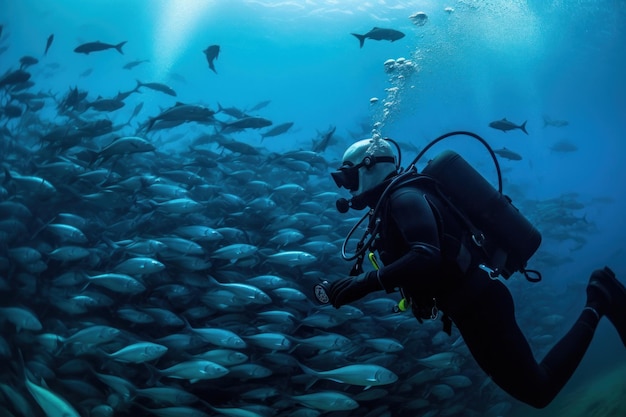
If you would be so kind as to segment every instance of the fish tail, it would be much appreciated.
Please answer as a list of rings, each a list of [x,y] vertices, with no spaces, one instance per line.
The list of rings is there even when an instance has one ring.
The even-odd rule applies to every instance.
[[[221,283],[211,276],[209,274],[208,279],[208,280],[211,285],[212,286],[216,286],[218,287],[222,285]]]
[[[127,43],[127,41],[124,41],[120,43],[116,45],[115,44],[115,49],[121,54],[123,54],[122,48],[125,43]]]
[[[319,375],[318,372],[304,365],[298,361],[296,359],[296,362],[305,374],[312,376],[311,381],[306,385],[305,390],[309,390],[319,379]]]
[[[4,182],[3,180],[3,185],[5,185],[11,182],[13,178],[12,177],[10,173],[10,172],[6,166],[3,166],[4,171],[5,175]]]
[[[365,39],[365,35],[355,34],[357,33],[350,33],[354,36],[359,40],[360,44],[360,48],[362,48],[364,44]]]
[[[153,386],[157,384],[161,378],[162,376],[161,370],[156,367],[155,366],[148,363],[144,363],[144,364],[148,369],[150,376],[148,382],[147,381],[148,386]]]
[[[527,121],[525,121],[520,127],[520,128],[524,133],[528,135],[528,133],[526,129],[526,125]]]
[[[217,72],[212,61],[210,62],[209,63],[209,67],[213,72],[217,74]]]
[[[88,160],[88,165],[91,166],[100,158],[100,153],[97,151],[89,149],[87,149],[83,152],[89,157]]]
[[[157,118],[150,118],[148,124],[146,131],[146,132],[150,131],[156,122],[157,120]]]

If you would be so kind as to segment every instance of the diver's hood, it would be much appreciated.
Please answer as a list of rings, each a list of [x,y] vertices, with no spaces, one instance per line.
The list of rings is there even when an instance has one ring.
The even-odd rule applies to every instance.
[[[360,140],[351,145],[345,152],[342,159],[342,165],[336,172],[330,173],[338,187],[342,187],[348,189],[354,198],[360,195],[384,181],[391,174],[397,172],[396,160],[391,146],[386,140],[379,138]]]

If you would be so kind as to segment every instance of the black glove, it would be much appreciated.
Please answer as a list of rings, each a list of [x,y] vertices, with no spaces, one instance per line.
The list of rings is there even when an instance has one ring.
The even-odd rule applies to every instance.
[[[337,280],[330,285],[327,292],[331,304],[336,308],[355,301],[363,297],[371,292],[384,289],[383,288],[377,276],[377,271],[371,271],[357,276],[352,276]]]

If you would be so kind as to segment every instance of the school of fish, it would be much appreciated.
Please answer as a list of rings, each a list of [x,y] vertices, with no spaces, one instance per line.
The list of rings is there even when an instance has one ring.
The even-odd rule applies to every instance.
[[[92,417],[152,415],[162,417],[242,416],[246,417],[383,416],[505,416],[512,402],[477,368],[456,329],[451,338],[442,332],[439,320],[419,325],[410,313],[394,313],[397,297],[379,293],[339,310],[312,302],[312,287],[322,279],[335,280],[350,271],[338,254],[345,235],[361,215],[341,216],[334,207],[339,196],[328,177],[339,156],[326,151],[336,127],[322,133],[309,149],[295,149],[278,154],[234,138],[238,131],[268,127],[272,121],[256,115],[267,102],[248,110],[175,102],[159,114],[144,115],[139,104],[126,123],[114,124],[128,97],[144,87],[175,97],[177,92],[164,84],[138,82],[135,89],[107,99],[90,97],[87,91],[65,86],[50,92],[39,91],[29,68],[38,64],[34,58],[12,64],[0,78],[0,94],[3,99],[0,138],[0,356],[5,364],[0,371],[0,414],[4,416]],[[550,201],[526,201],[549,222],[564,222],[558,231],[576,237],[576,227],[588,227],[587,220],[572,213],[580,208],[575,196],[569,195]],[[190,146],[163,150],[151,140],[153,133],[188,123],[208,127]],[[548,346],[563,317],[546,312],[531,340],[537,346]],[[123,42],[112,44],[92,42],[76,47],[76,53],[105,53],[108,48],[122,53]],[[287,134],[294,123],[286,122],[263,133],[262,139]],[[401,36],[375,37],[371,31],[364,37],[395,40]],[[532,301],[551,297],[537,290]],[[51,34],[44,52],[48,54],[53,38]],[[145,61],[127,63],[127,70]]]

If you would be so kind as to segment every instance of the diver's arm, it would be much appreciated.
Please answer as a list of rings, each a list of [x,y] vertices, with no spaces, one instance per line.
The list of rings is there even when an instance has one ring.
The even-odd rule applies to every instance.
[[[436,219],[428,203],[424,197],[423,192],[414,188],[405,187],[398,190],[390,196],[389,214],[398,226],[403,237],[410,249],[407,253],[395,261],[379,269],[378,278],[382,286],[387,292],[391,292],[405,285],[408,281],[417,279],[421,276],[432,276],[441,262],[441,255],[439,247],[439,238]]]

